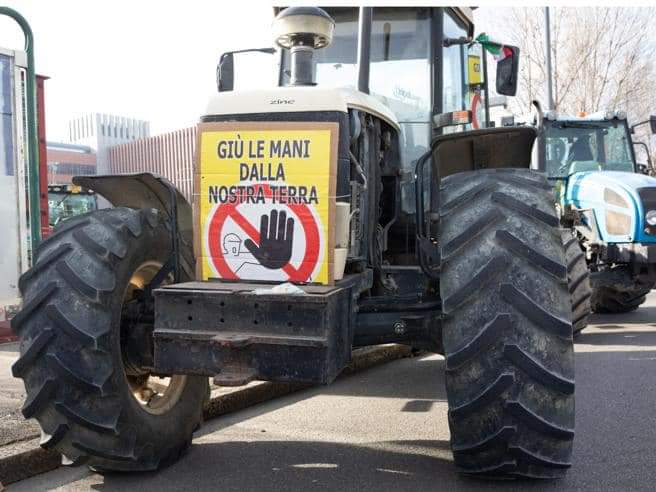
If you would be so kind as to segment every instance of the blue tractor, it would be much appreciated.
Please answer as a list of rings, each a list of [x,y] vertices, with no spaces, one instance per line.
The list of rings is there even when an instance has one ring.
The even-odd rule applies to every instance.
[[[538,106],[538,124],[539,136],[534,155],[538,169],[545,172],[555,187],[568,255],[574,326],[575,333],[585,328],[589,311],[603,313],[625,313],[636,309],[646,300],[646,294],[656,285],[656,182],[650,160],[648,165],[637,164],[631,136],[636,125],[629,127],[624,112],[603,112],[577,117],[564,116],[552,111],[542,112]],[[652,116],[646,123],[650,123],[652,132],[656,134],[656,117]]]

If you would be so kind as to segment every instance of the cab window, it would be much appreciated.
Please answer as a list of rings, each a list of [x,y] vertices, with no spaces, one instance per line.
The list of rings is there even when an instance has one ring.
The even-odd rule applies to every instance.
[[[373,13],[371,48],[370,86],[371,94],[378,98],[394,112],[400,122],[429,122],[431,115],[430,36],[430,10],[426,8],[374,8]]]
[[[627,127],[624,122],[612,121],[575,121],[571,122],[563,121],[556,121],[545,124],[545,151],[546,171],[551,178],[565,177],[576,172],[591,171],[617,171],[634,172],[634,164]]]

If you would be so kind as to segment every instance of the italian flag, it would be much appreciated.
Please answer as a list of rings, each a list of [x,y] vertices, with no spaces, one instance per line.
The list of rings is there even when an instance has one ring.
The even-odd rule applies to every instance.
[[[485,50],[492,54],[496,61],[500,61],[508,56],[512,56],[512,50],[508,47],[500,43],[491,40],[489,36],[485,33],[481,33],[475,40],[477,42],[482,45]]]

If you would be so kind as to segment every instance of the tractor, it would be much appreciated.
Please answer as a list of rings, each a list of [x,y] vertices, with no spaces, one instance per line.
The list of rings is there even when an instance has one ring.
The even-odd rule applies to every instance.
[[[71,217],[92,211],[98,208],[96,197],[94,191],[84,189],[76,185],[60,184],[62,185],[48,184],[48,202],[49,224],[52,228],[61,222]]]
[[[575,117],[559,114],[554,111],[542,111],[539,103],[535,103],[539,134],[534,157],[537,169],[547,173],[549,179],[555,186],[562,226],[571,231],[567,236],[568,264],[571,268],[570,287],[572,294],[574,332],[578,332],[585,327],[589,312],[608,313],[625,313],[636,309],[646,300],[646,296],[656,283],[656,178],[649,176],[652,166],[636,163],[632,133],[636,125],[629,127],[625,113],[621,111],[605,111]],[[652,123],[652,132],[656,132],[656,117],[652,116],[647,122]]]
[[[234,91],[234,52],[222,55],[218,68],[218,89],[199,122],[194,197],[191,205],[168,180],[149,174],[75,177],[74,182],[109,200],[113,207],[70,218],[39,246],[36,264],[19,281],[25,303],[12,323],[21,340],[21,354],[12,371],[26,383],[25,417],[37,419],[43,432],[41,446],[59,451],[65,464],[85,464],[97,471],[151,471],[176,460],[190,446],[193,433],[200,425],[210,377],[216,385],[237,386],[252,380],[330,384],[350,360],[353,348],[395,342],[444,355],[452,449],[456,466],[462,473],[488,477],[562,477],[570,466],[574,432],[574,360],[570,303],[565,255],[552,187],[542,174],[530,170],[531,149],[537,133],[531,127],[469,129],[472,119],[468,51],[476,49],[472,11],[465,8],[340,8],[292,7],[278,10],[272,26],[277,49],[258,50],[279,56],[278,86],[266,90]],[[497,61],[496,91],[511,95],[516,91],[519,50],[509,47]]]

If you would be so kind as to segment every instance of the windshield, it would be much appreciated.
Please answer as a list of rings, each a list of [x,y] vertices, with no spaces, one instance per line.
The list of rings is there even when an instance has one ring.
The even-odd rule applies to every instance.
[[[577,172],[590,171],[616,171],[635,172],[634,160],[631,148],[631,141],[625,122],[616,120],[597,122],[575,121],[545,121],[545,155],[546,169],[549,177],[565,177]]]
[[[393,111],[400,122],[429,122],[431,114],[430,16],[430,8],[383,8],[373,8],[370,61],[370,93]],[[358,75],[357,60],[358,8],[328,8],[329,13],[336,20],[332,43],[328,47],[314,51],[315,81],[323,86],[356,88]],[[284,56],[283,85],[289,84],[289,58]]]
[[[96,209],[96,195],[80,194],[48,193],[49,219],[49,224],[53,226],[70,217],[82,214]]]

